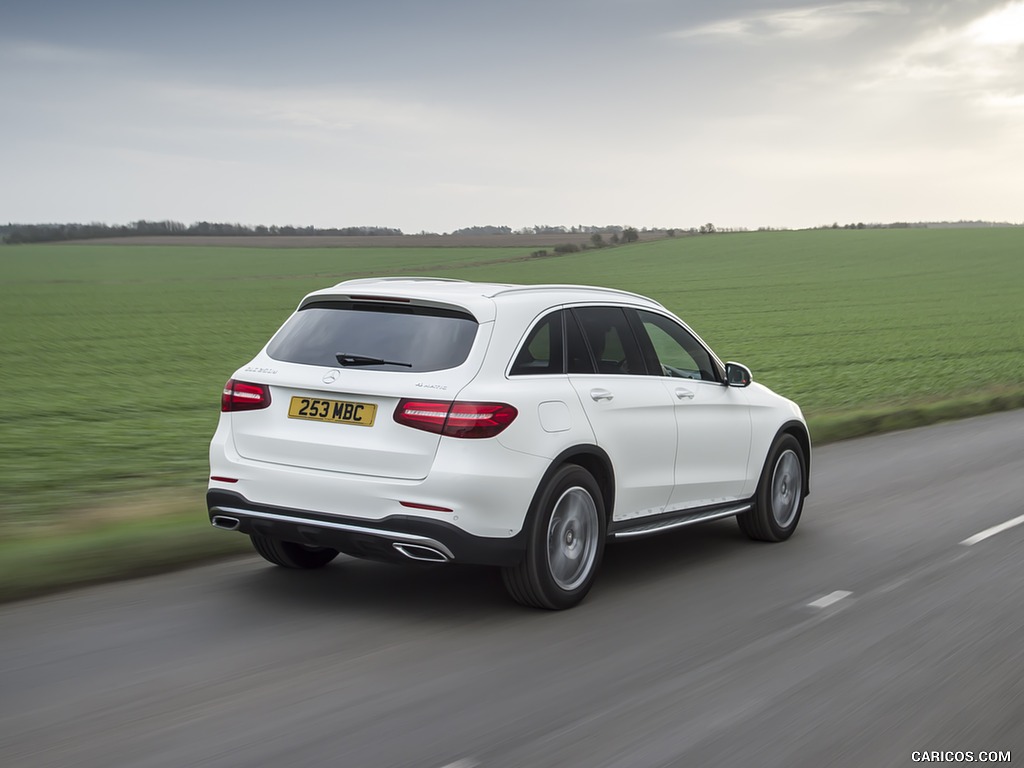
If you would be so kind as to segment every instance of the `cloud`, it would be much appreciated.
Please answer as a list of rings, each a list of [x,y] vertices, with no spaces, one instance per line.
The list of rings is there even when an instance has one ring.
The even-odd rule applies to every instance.
[[[979,46],[1000,47],[1016,47],[1024,43],[1024,2],[1012,2],[976,20],[966,27],[965,36]]]
[[[218,82],[210,74],[180,66],[164,66],[159,58],[31,40],[5,40],[0,36],[0,76],[0,104],[14,100],[35,113],[76,115],[75,124],[90,116],[106,121],[111,114],[120,114],[119,123],[131,125],[165,123],[179,131],[187,124],[203,130],[219,126],[247,133],[272,133],[306,139],[327,139],[359,130],[423,134],[453,130],[472,121],[471,116],[406,94],[356,85],[351,87],[329,86],[234,85]]]
[[[6,41],[0,39],[0,60],[8,62],[14,66],[75,66],[125,63],[125,57],[108,52],[30,40]]]
[[[727,19],[674,32],[669,36],[680,39],[708,37],[713,38],[732,38],[740,40],[780,39],[806,39],[817,40],[841,37],[849,34],[878,16],[907,13],[905,7],[898,3],[857,0],[856,1],[807,7],[784,8]]]
[[[364,128],[410,132],[430,132],[450,126],[459,120],[450,110],[415,101],[380,95],[373,96],[333,89],[255,88],[165,85],[159,89],[159,98],[182,109],[210,116],[244,120],[254,128],[280,130],[306,136],[329,136]]]
[[[1024,95],[1021,91],[1019,53],[1024,41],[1024,0],[1013,0],[959,27],[932,29],[915,41],[901,47],[899,52],[881,65],[863,88],[931,94],[944,93],[960,95],[975,105],[997,112],[1019,111],[1024,104]]]

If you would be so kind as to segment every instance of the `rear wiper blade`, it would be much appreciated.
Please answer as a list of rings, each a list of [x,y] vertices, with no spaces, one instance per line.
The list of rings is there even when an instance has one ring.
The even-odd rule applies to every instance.
[[[388,361],[382,358],[344,353],[337,353],[336,357],[339,363],[344,366],[393,365],[407,367],[412,367],[412,363],[404,362]]]

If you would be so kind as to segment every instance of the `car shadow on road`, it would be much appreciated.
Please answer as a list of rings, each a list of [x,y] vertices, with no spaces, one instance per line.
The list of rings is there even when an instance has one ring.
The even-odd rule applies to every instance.
[[[251,600],[294,610],[343,611],[347,614],[381,614],[416,615],[452,620],[487,613],[493,616],[527,610],[513,603],[506,594],[497,568],[465,565],[403,564],[382,563],[341,556],[327,567],[313,571],[293,571],[268,565],[238,572],[231,587],[247,594]],[[596,585],[587,603],[684,577],[692,583],[720,568],[725,562],[750,557],[752,544],[738,531],[734,522],[730,520],[691,527],[649,538],[608,544]]]
[[[606,549],[602,572],[602,579],[630,586],[642,587],[644,583],[665,578],[674,578],[685,570],[690,576],[733,557],[743,557],[749,553],[750,542],[739,530],[732,519],[687,527],[646,538],[611,542]]]
[[[516,609],[505,605],[500,574],[496,569],[479,566],[451,566],[427,564],[393,564],[350,558],[342,555],[325,568],[314,571],[295,571],[269,566],[239,575],[235,586],[259,602],[279,604],[290,609],[325,611],[343,611],[347,614],[425,616],[455,619],[476,614],[483,610]]]

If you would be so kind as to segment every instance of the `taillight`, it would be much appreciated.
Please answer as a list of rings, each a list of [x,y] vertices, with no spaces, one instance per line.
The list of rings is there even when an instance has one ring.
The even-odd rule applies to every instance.
[[[444,401],[402,399],[394,412],[394,420],[399,424],[450,437],[467,438],[485,438],[495,436],[504,430],[518,415],[517,408],[503,403],[450,402]]]
[[[225,385],[222,396],[221,405],[221,412],[247,411],[267,408],[271,402],[271,397],[269,387],[265,385],[248,383],[230,379]]]

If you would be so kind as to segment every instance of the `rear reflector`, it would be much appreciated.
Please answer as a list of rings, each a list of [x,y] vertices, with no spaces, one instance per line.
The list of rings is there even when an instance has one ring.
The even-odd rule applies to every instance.
[[[399,501],[400,505],[404,507],[429,511],[446,512],[450,513],[454,511],[453,509],[445,507],[414,502],[406,501]]]
[[[518,415],[517,408],[503,403],[448,402],[444,401],[402,399],[394,412],[394,419],[397,423],[414,428],[446,436],[462,438],[485,438],[495,436],[504,430]]]
[[[271,402],[270,390],[266,385],[243,382],[230,379],[225,385],[222,396],[221,405],[221,412],[247,411],[267,408]]]
[[[211,476],[209,480],[227,483],[237,483],[239,479],[220,476]]]

